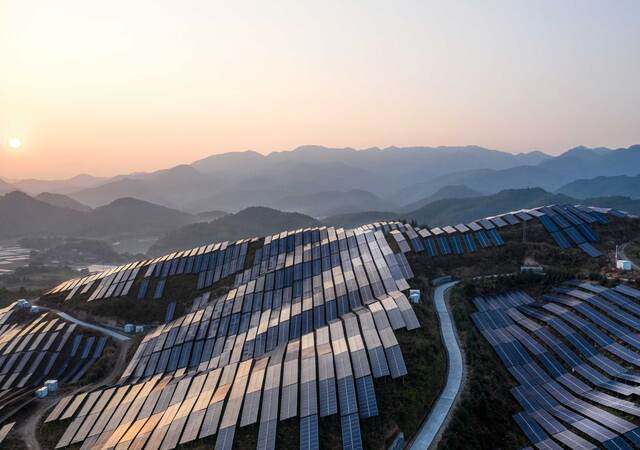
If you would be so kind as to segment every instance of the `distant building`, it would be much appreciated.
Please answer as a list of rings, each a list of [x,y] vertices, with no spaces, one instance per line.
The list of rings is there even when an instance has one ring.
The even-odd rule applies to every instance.
[[[616,260],[616,268],[619,270],[625,271],[629,271],[633,268],[632,267],[631,261],[627,260],[618,260],[620,259]]]
[[[43,398],[47,397],[48,393],[48,391],[47,387],[41,387],[35,391],[35,396],[38,398]]]
[[[48,392],[54,392],[58,390],[58,380],[47,380],[46,382],[45,380],[44,386],[47,388]]]

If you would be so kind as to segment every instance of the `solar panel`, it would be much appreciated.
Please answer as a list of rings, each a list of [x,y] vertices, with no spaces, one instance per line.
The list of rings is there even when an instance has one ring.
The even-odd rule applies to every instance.
[[[463,239],[464,242],[468,252],[475,252],[477,249],[472,233],[466,233],[462,235]]]
[[[344,450],[357,450],[362,449],[361,434],[359,420],[357,414],[349,414],[341,417],[341,423],[343,447]]]
[[[356,386],[358,397],[358,409],[360,417],[363,418],[373,417],[378,415],[378,410],[372,376],[366,376],[361,378],[356,378]]]
[[[318,415],[309,415],[311,416],[302,417],[300,421],[300,450],[315,450],[319,449],[318,419]]]

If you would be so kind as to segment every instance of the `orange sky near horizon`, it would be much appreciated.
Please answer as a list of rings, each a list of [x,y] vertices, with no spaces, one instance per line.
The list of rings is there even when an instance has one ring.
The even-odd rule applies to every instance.
[[[83,173],[103,176],[160,169],[223,152],[250,149],[265,153],[311,144],[339,147],[474,145],[515,152],[535,150],[556,153],[577,145],[620,147],[640,143],[640,1],[618,1],[615,9],[606,1],[527,2],[473,1],[452,3],[422,1],[232,2],[191,0],[181,2],[163,1],[0,0],[0,178],[61,178]],[[12,136],[23,140],[21,151],[9,150],[7,143]]]

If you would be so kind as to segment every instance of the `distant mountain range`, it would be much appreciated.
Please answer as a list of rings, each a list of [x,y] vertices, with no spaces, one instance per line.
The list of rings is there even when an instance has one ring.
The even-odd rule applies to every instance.
[[[439,189],[433,194],[426,197],[420,200],[407,204],[401,208],[401,211],[413,211],[433,202],[444,199],[453,199],[479,197],[479,196],[484,195],[480,192],[463,185],[451,185],[449,186],[445,186]]]
[[[264,207],[250,207],[232,215],[219,211],[213,211],[199,216],[132,198],[123,198],[94,209],[81,211],[60,205],[67,202],[63,196],[41,196],[49,199],[54,198],[57,206],[17,191],[0,196],[0,240],[30,236],[58,236],[102,238],[147,237],[161,236],[151,248],[150,253],[158,254],[209,243],[270,234],[278,231],[316,226],[322,224],[350,228],[367,223],[402,219],[411,220],[430,227],[471,221],[483,217],[520,209],[555,203],[580,203],[597,206],[614,207],[640,215],[640,199],[618,196],[578,199],[562,194],[548,192],[540,188],[506,190],[495,194],[481,195],[474,191],[458,187],[450,187],[439,192],[432,201],[410,211],[369,211],[335,214],[320,220],[305,214],[281,211]],[[459,196],[468,195],[463,198],[438,198],[448,193]]]
[[[578,198],[583,198],[603,196],[627,196],[636,199],[640,199],[640,175],[632,176],[623,176],[605,176],[588,179],[580,179],[567,184],[560,188],[557,192],[572,196]],[[640,172],[640,167],[637,171]]]
[[[411,211],[441,198],[452,197],[449,185],[468,190],[465,195],[475,193],[493,194],[503,190],[539,187],[551,192],[560,191],[566,184],[582,178],[636,176],[640,170],[640,144],[631,147],[618,149],[575,147],[556,157],[536,151],[517,155],[475,146],[457,147],[438,147],[374,148],[361,150],[305,146],[293,150],[265,155],[250,151],[214,155],[192,163],[150,173],[135,173],[108,178],[81,175],[67,180],[28,180],[0,182],[0,194],[19,188],[33,196],[45,192],[65,195],[92,208],[106,205],[120,198],[130,197],[193,214],[205,211],[220,210],[235,212],[250,206],[265,206],[280,210],[301,212],[317,218],[375,210],[382,211]],[[620,189],[615,194],[632,195],[628,190]],[[581,196],[588,195],[577,192],[571,195]]]
[[[432,227],[465,223],[481,218],[511,211],[558,203],[579,204],[604,207],[611,207],[627,211],[634,214],[640,215],[640,199],[634,199],[618,196],[577,199],[563,194],[551,193],[539,188],[526,188],[528,189],[506,190],[494,194],[464,198],[442,199],[427,204],[416,210],[404,212],[379,212],[373,211],[334,216],[324,219],[325,223],[338,226],[353,227],[377,221],[385,221],[401,219],[410,221],[414,220],[420,224]]]
[[[577,204],[581,203],[593,206],[613,207],[640,215],[640,201],[624,197],[604,197],[587,199],[582,201],[562,194],[551,193],[539,188],[528,189],[506,190],[495,194],[462,198],[447,198],[436,200],[415,210],[406,212],[372,211],[333,215],[319,221],[309,216],[296,213],[287,213],[264,207],[252,207],[211,222],[188,225],[168,233],[157,241],[149,252],[155,255],[211,243],[269,234],[279,231],[322,225],[351,228],[365,224],[381,221],[407,220],[431,227],[470,222],[481,218],[511,211],[558,203]]]
[[[157,236],[179,227],[199,220],[196,216],[132,198],[123,198],[93,210],[83,211],[58,205],[56,206],[18,191],[0,196],[0,240],[35,235],[49,236],[54,235],[81,237],[142,236]]]
[[[86,212],[91,211],[92,208],[69,197],[65,195],[61,194],[47,192],[43,192],[33,197],[36,199],[49,204],[53,206],[70,209],[77,211],[81,211]]]

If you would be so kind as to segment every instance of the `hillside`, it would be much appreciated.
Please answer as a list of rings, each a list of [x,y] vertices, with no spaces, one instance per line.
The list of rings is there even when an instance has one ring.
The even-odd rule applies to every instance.
[[[306,194],[295,194],[287,195],[275,201],[273,206],[277,209],[301,212],[316,217],[323,217],[340,214],[377,210],[393,210],[397,206],[391,202],[382,199],[376,195],[370,192],[357,189],[353,189],[348,191],[329,191]]]
[[[217,181],[199,172],[191,166],[182,165],[165,170],[158,171],[150,174],[136,174],[132,176],[118,177],[114,180],[98,186],[80,190],[69,194],[73,198],[92,207],[105,205],[119,198],[130,197],[177,209],[183,209],[182,206],[190,202],[208,195],[211,189],[216,187]],[[214,208],[201,208],[200,211]]]
[[[75,237],[89,236],[94,237],[101,237],[120,235],[159,235],[183,225],[197,221],[195,216],[139,200],[127,198],[117,200],[105,206],[89,211],[78,211],[64,207],[55,206],[18,191],[15,191],[0,197],[0,239],[15,238],[36,235],[50,236],[55,235]]]
[[[228,214],[226,211],[218,210],[214,210],[210,211],[206,211],[200,212],[196,215],[199,221],[212,221],[222,217]]]
[[[49,235],[66,232],[73,233],[77,228],[77,224],[85,219],[85,213],[57,207],[33,198],[19,191],[13,191],[0,197],[0,239],[12,238],[36,234],[45,234]]]
[[[86,216],[79,233],[84,236],[91,236],[96,237],[127,234],[146,235],[157,235],[193,222],[197,221],[196,217],[186,213],[133,198],[122,198],[104,206],[96,208]]]
[[[14,182],[13,185],[18,189],[30,195],[36,195],[45,192],[60,194],[68,194],[78,190],[97,186],[108,181],[108,178],[94,176],[86,174],[80,174],[67,179],[53,180],[24,179]]]
[[[563,175],[568,179],[578,179],[591,178],[599,176],[637,175],[640,167],[640,144],[628,147],[612,150],[604,148],[591,149],[583,146],[572,149],[553,159],[541,162],[538,166]]]
[[[569,181],[605,175],[637,175],[640,165],[640,144],[627,148],[612,150],[604,148],[593,149],[582,147],[571,149],[556,157],[548,158],[535,164],[527,164],[504,168],[490,166],[480,169],[462,170],[431,177],[425,177],[420,181],[409,184],[390,195],[390,199],[402,204],[410,204],[432,195],[444,186],[455,184],[461,184],[478,191],[488,193],[496,193],[502,190],[540,187],[549,191],[556,191]]]
[[[557,192],[577,198],[583,198],[605,196],[623,196],[636,199],[640,198],[640,175],[632,176],[620,175],[622,176],[598,177],[591,179],[580,179],[567,184],[561,187]],[[636,170],[640,171],[640,167]]]
[[[57,207],[70,209],[73,210],[85,212],[92,210],[90,207],[75,200],[65,195],[47,192],[42,192],[33,198]]]
[[[181,249],[187,249],[214,242],[233,241],[243,238],[268,235],[285,230],[292,230],[320,225],[320,222],[313,218],[302,214],[285,212],[263,207],[251,207],[234,214],[230,214],[214,221],[210,222],[191,224],[170,232],[158,240],[151,248],[148,253],[153,256]]]
[[[429,204],[417,210],[406,213],[407,217],[415,220],[421,224],[427,224],[432,227],[449,224],[456,224],[462,222],[468,222],[484,217],[515,210],[556,203],[574,203],[575,199],[562,195],[550,193],[540,188],[505,190],[495,194],[476,198],[456,199],[444,199]]]
[[[413,211],[435,201],[446,199],[468,198],[477,197],[483,195],[482,193],[463,185],[448,185],[441,188],[431,195],[418,201],[407,204],[401,208],[401,211]]]
[[[5,194],[7,193],[15,190],[15,187],[13,186],[9,183],[1,179],[0,180],[0,195]]]
[[[341,227],[346,229],[350,228],[354,228],[361,225],[382,221],[392,221],[403,218],[402,213],[378,211],[367,211],[365,212],[341,214],[327,217],[321,221],[328,226]]]

